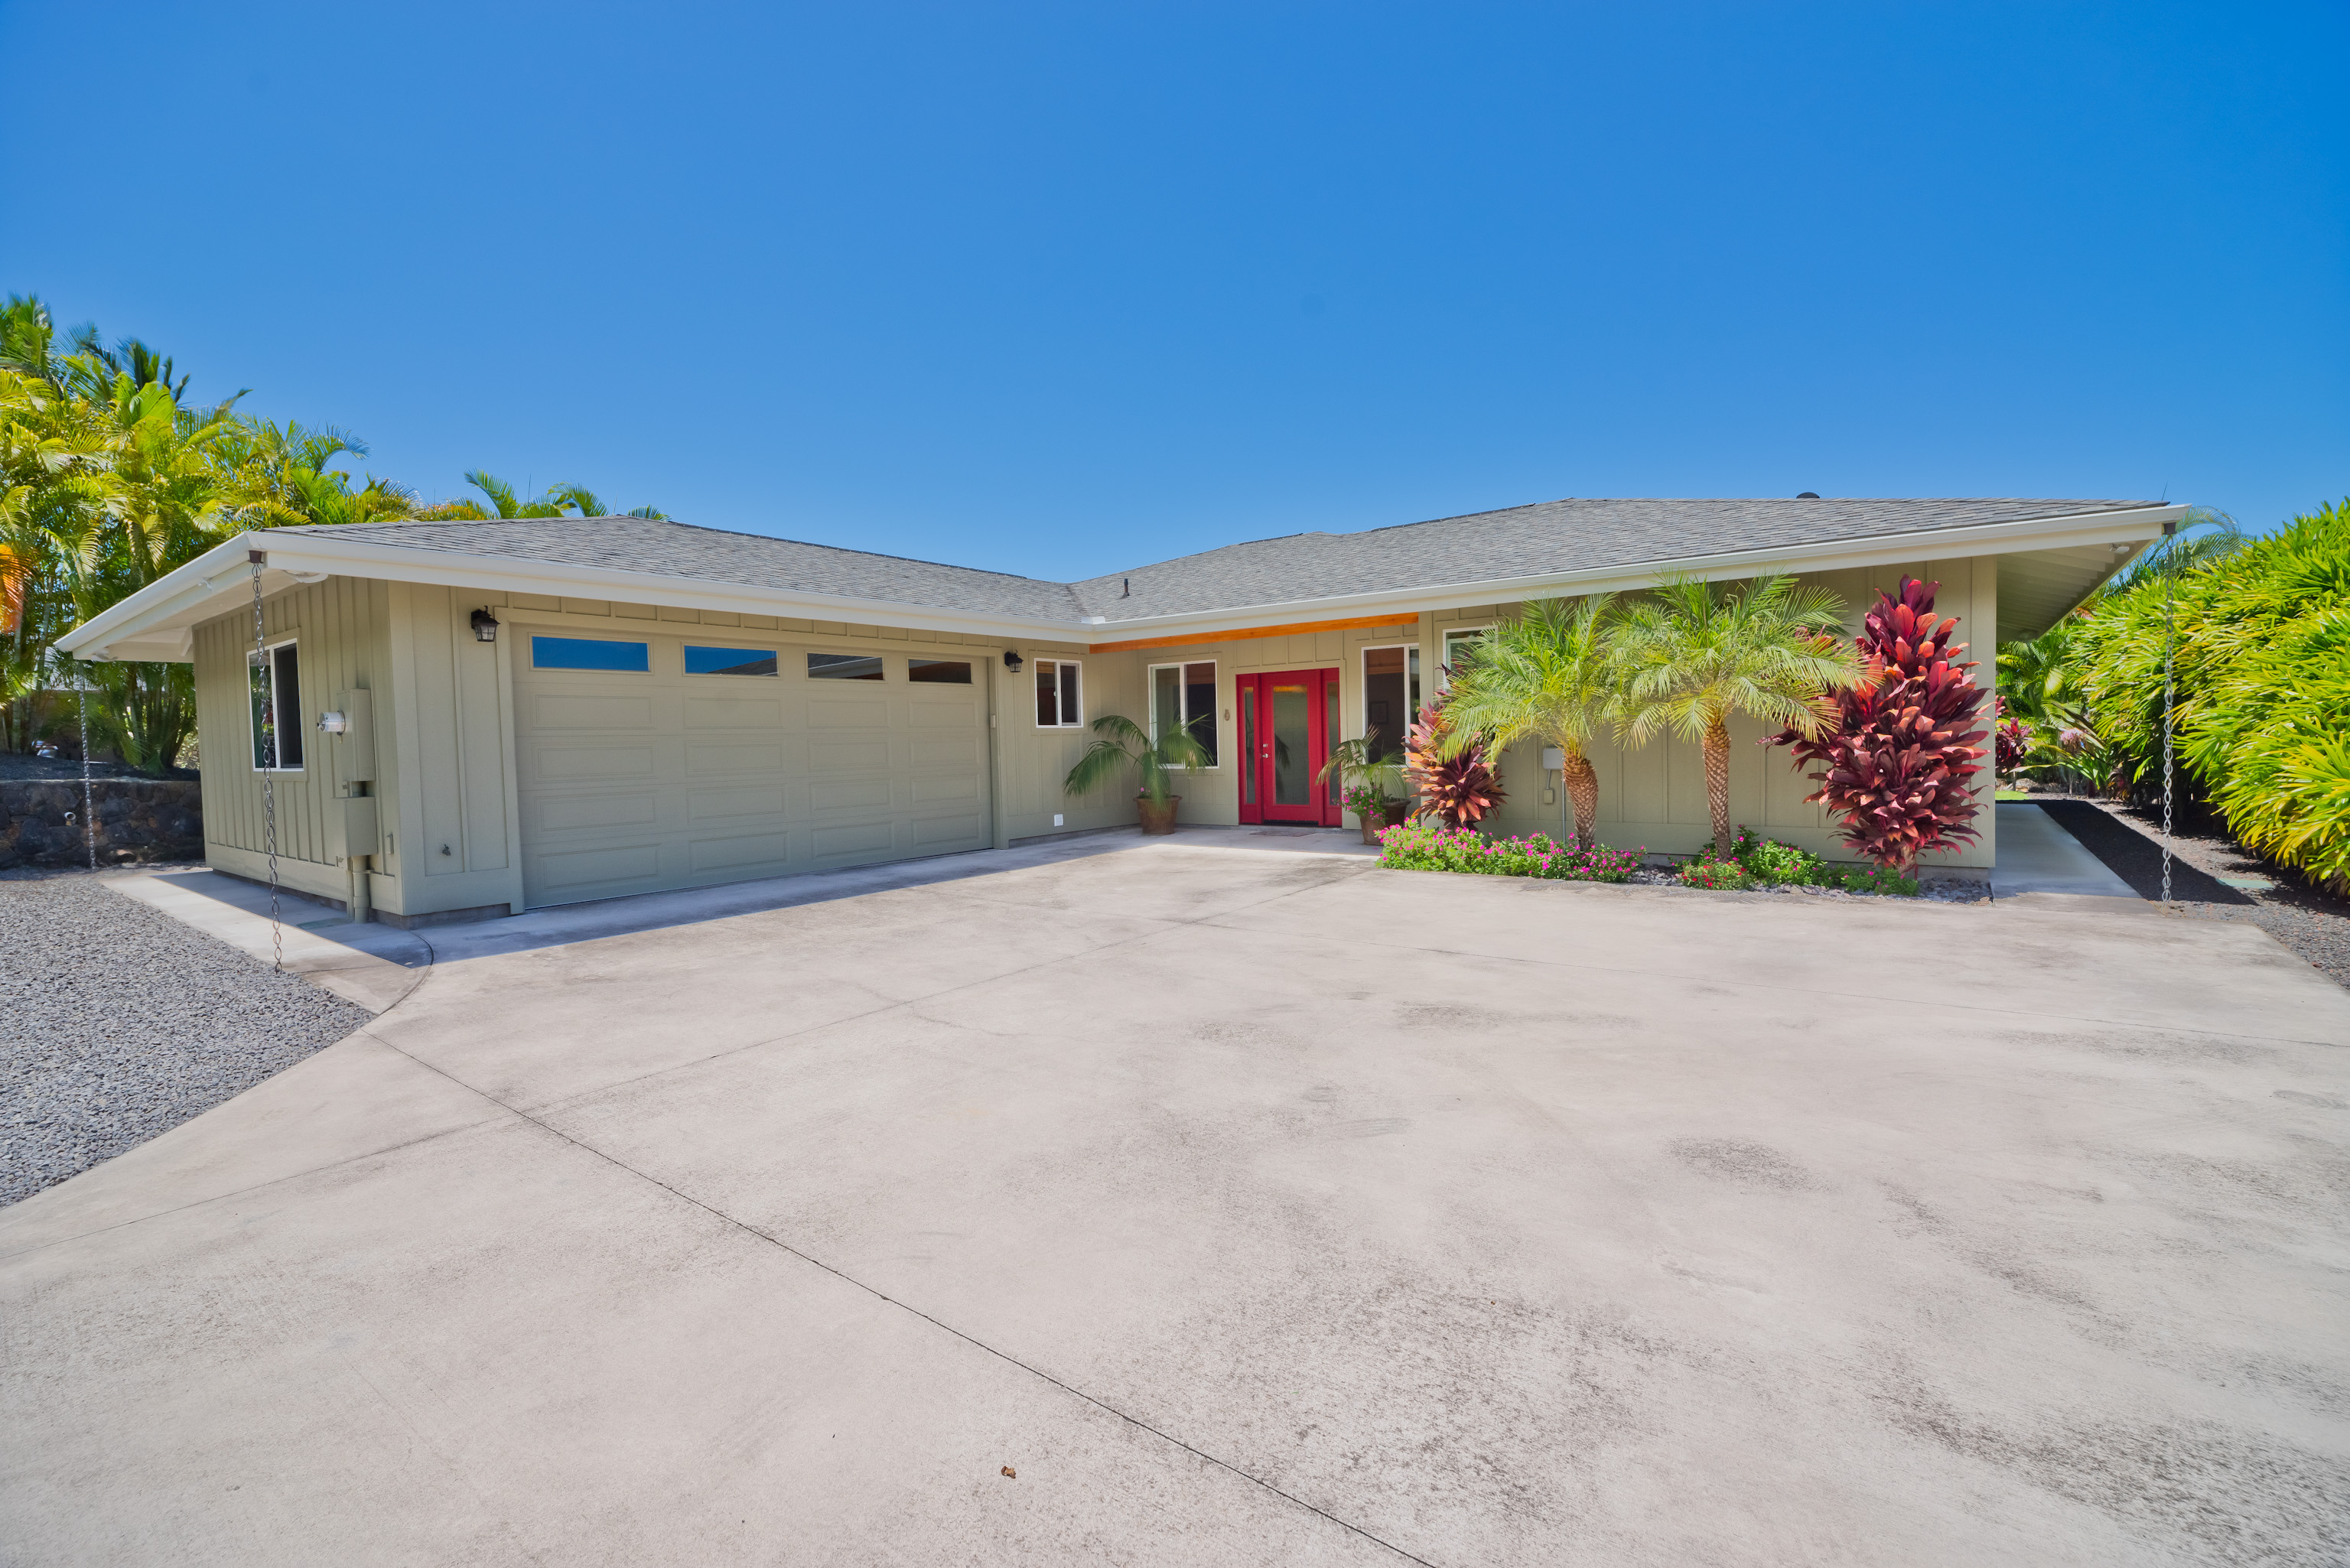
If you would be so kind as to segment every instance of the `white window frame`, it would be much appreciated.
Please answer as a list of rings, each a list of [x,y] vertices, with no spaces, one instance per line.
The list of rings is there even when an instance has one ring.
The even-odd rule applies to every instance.
[[[1047,724],[1038,718],[1035,728],[1083,729],[1085,725],[1085,683],[1082,673],[1082,661],[1055,657],[1047,659],[1033,659],[1031,662],[1039,666],[1048,663],[1055,666],[1055,715],[1066,712],[1068,705],[1064,697],[1061,677],[1064,670],[1076,670],[1076,720],[1057,719],[1055,723]],[[1027,689],[1032,707],[1035,691],[1035,680],[1044,672],[1039,669],[1031,671]]]
[[[1191,659],[1146,666],[1146,700],[1150,705],[1151,734],[1154,744],[1159,738],[1159,716],[1156,711],[1156,672],[1166,668],[1178,671],[1177,689],[1180,701],[1186,709],[1178,721],[1185,728],[1191,727],[1199,716],[1189,711],[1189,683],[1182,679],[1182,671],[1192,666],[1206,664],[1213,671],[1209,683],[1217,695],[1211,699],[1208,717],[1211,723],[1220,723],[1217,716],[1221,704],[1221,671],[1219,661],[1212,659]],[[1216,762],[1208,767],[1191,770],[1197,772],[1221,771],[1221,759],[1224,750],[1220,729],[1217,737]]]
[[[265,644],[261,650],[260,667],[267,671],[270,690],[269,702],[278,743],[273,750],[273,766],[254,765],[255,773],[299,774],[306,772],[308,748],[306,736],[302,748],[304,761],[290,767],[282,764],[284,735],[287,732],[287,718],[281,709],[276,682],[276,655],[280,649],[290,647],[296,649],[296,710],[301,706],[298,648],[300,639],[298,635]],[[260,738],[255,730],[251,694],[251,672],[255,667],[253,651],[246,651],[248,672],[246,709],[248,717],[248,759],[257,751]],[[293,715],[292,727],[298,734],[302,729],[302,715],[298,711]]]
[[[1447,626],[1438,628],[1437,634],[1439,656],[1437,661],[1438,691],[1449,690],[1451,680],[1450,669],[1452,661],[1449,656],[1451,641],[1456,638],[1473,637],[1482,639],[1492,629],[1491,623],[1473,626]]]
[[[1359,686],[1358,693],[1367,705],[1369,676],[1367,659],[1370,653],[1398,650],[1405,654],[1403,678],[1405,682],[1407,711],[1393,740],[1400,753],[1411,727],[1417,723],[1419,708],[1426,699],[1416,689],[1422,683],[1422,673],[1413,668],[1416,659],[1424,662],[1425,655],[1420,643],[1367,645],[1360,650],[1362,657],[1358,669]],[[1352,738],[1363,738],[1370,727],[1367,711],[1358,711],[1355,717],[1361,726]]]

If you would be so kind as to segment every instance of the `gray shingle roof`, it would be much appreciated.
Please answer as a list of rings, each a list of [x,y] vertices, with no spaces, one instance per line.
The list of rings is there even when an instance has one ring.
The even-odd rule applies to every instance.
[[[1570,499],[1348,534],[1310,533],[1238,545],[1072,584],[1085,612],[1118,620],[1213,609],[1235,609],[1344,595],[1472,584],[1561,572],[1601,569],[1719,554],[1867,538],[2159,504],[2126,500],[1903,499]]]
[[[1348,534],[1311,533],[1244,543],[1069,585],[667,521],[632,518],[577,518],[370,524],[297,530],[411,547],[586,566],[962,611],[1073,622],[1095,615],[1115,623],[1164,615],[1241,609],[1364,593],[1447,587],[1692,557],[2152,506],[2146,501],[2004,499],[1566,500]]]
[[[679,578],[807,592],[972,612],[1074,621],[1082,614],[1067,585],[999,573],[654,519],[568,518],[374,523],[284,530],[366,540],[393,545],[649,573]]]

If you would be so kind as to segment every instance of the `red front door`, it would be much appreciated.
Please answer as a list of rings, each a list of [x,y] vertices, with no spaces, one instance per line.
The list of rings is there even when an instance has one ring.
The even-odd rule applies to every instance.
[[[1317,778],[1338,732],[1339,671],[1334,669],[1238,675],[1236,679],[1242,750],[1240,821],[1340,825],[1342,805],[1336,792]]]

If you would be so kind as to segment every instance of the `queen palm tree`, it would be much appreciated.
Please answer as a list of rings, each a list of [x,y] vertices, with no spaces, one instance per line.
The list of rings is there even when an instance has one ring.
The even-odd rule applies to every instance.
[[[1836,597],[1822,588],[1800,587],[1793,576],[1773,576],[1731,587],[1686,576],[1669,576],[1626,612],[1615,645],[1620,667],[1617,723],[1627,740],[1640,744],[1665,729],[1699,742],[1702,752],[1715,853],[1726,859],[1732,845],[1729,799],[1730,718],[1742,715],[1811,737],[1835,722],[1825,694],[1856,686],[1862,680],[1858,654],[1836,631],[1844,607]]]
[[[1574,838],[1587,844],[1595,839],[1600,781],[1585,748],[1616,704],[1616,656],[1610,640],[1617,616],[1615,595],[1602,594],[1575,600],[1550,599],[1530,602],[1518,618],[1497,625],[1475,643],[1454,675],[1445,711],[1451,726],[1440,750],[1448,758],[1482,739],[1493,755],[1527,738],[1558,748],[1563,755],[1562,777],[1574,815]]]

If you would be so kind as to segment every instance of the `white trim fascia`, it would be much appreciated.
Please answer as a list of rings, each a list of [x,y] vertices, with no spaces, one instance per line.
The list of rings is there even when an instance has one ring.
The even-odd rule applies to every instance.
[[[140,638],[151,629],[249,587],[245,552],[265,548],[264,595],[290,585],[293,574],[324,573],[453,587],[645,602],[684,608],[894,626],[1017,641],[1112,643],[1180,634],[1209,641],[1217,634],[1310,618],[1347,618],[1392,611],[1404,616],[1563,594],[1638,590],[1670,572],[1715,578],[1747,576],[1765,569],[1820,571],[2074,545],[2146,541],[2189,511],[2184,504],[2068,515],[1676,558],[1469,583],[1424,586],[1100,623],[974,612],[608,568],[350,541],[325,533],[255,531],[226,541],[62,636],[57,644],[72,655]]]

